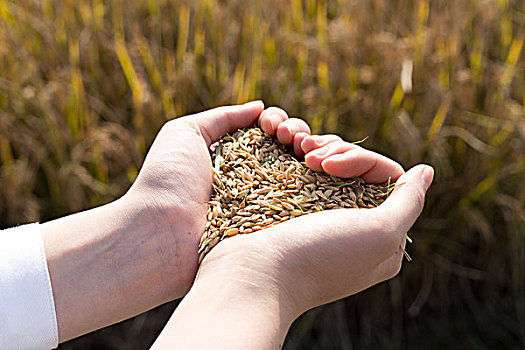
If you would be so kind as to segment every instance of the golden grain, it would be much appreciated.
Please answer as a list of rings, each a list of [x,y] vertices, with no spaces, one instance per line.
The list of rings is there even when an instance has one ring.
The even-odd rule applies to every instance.
[[[245,234],[260,230],[302,215],[329,209],[362,207],[369,208],[376,206],[384,200],[392,185],[382,186],[367,184],[360,178],[342,179],[322,173],[314,172],[290,154],[291,150],[280,144],[271,136],[256,127],[239,131],[222,139],[211,148],[212,162],[215,166],[213,170],[213,192],[207,215],[208,221],[199,245],[200,260],[222,239],[240,234]]]

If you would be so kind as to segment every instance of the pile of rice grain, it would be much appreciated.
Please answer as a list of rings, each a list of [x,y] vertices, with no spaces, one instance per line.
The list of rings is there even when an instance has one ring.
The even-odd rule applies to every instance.
[[[275,138],[258,128],[251,128],[238,131],[223,138],[211,148],[211,153],[213,168],[213,191],[207,214],[207,224],[199,245],[199,263],[210,250],[221,240],[239,234],[251,233],[277,224],[298,216],[329,209],[346,208],[372,208],[382,203],[393,188],[393,184],[378,185],[365,183],[361,178],[345,179],[314,171],[295,158],[291,149],[279,143]]]

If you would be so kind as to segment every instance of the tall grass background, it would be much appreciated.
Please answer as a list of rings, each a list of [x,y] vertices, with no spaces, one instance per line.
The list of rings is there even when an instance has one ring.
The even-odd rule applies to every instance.
[[[293,324],[284,349],[463,349],[524,348],[525,340],[525,2],[509,0],[436,1],[420,0],[329,1],[325,0],[207,1],[0,0],[0,227],[40,220],[46,220],[106,203],[123,194],[135,178],[154,135],[166,120],[219,105],[262,99],[308,121],[314,133],[335,133],[350,141],[369,137],[364,146],[393,158],[407,168],[423,161],[436,167],[436,180],[428,195],[425,211],[411,232],[415,242],[407,248],[415,261],[405,264],[399,276],[355,296],[310,311]],[[59,346],[63,349],[146,349],[176,306],[176,301],[125,322]],[[209,325],[231,331],[236,325]]]

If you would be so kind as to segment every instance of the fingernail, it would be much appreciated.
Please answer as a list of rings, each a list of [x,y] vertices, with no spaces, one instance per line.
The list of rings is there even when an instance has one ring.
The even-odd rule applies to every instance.
[[[426,166],[423,171],[422,174],[422,178],[426,186],[425,190],[428,190],[433,181],[434,173],[434,169],[430,166]]]

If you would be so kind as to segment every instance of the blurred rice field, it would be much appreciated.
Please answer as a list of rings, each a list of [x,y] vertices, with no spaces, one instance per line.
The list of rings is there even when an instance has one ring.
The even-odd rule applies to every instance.
[[[405,264],[400,276],[358,295],[308,312],[293,325],[284,349],[515,349],[525,347],[525,2],[509,0],[400,0],[344,1],[306,0],[206,1],[0,0],[0,227],[49,219],[109,202],[124,193],[131,184],[157,131],[166,120],[219,105],[263,99],[267,105],[277,105],[309,122],[314,133],[336,133],[350,141],[369,137],[364,146],[392,157],[407,168],[422,161],[434,165],[437,174],[423,215],[410,234],[416,242],[407,248],[415,261]],[[134,319],[62,345],[59,349],[144,349],[150,344],[177,303],[172,303]]]

